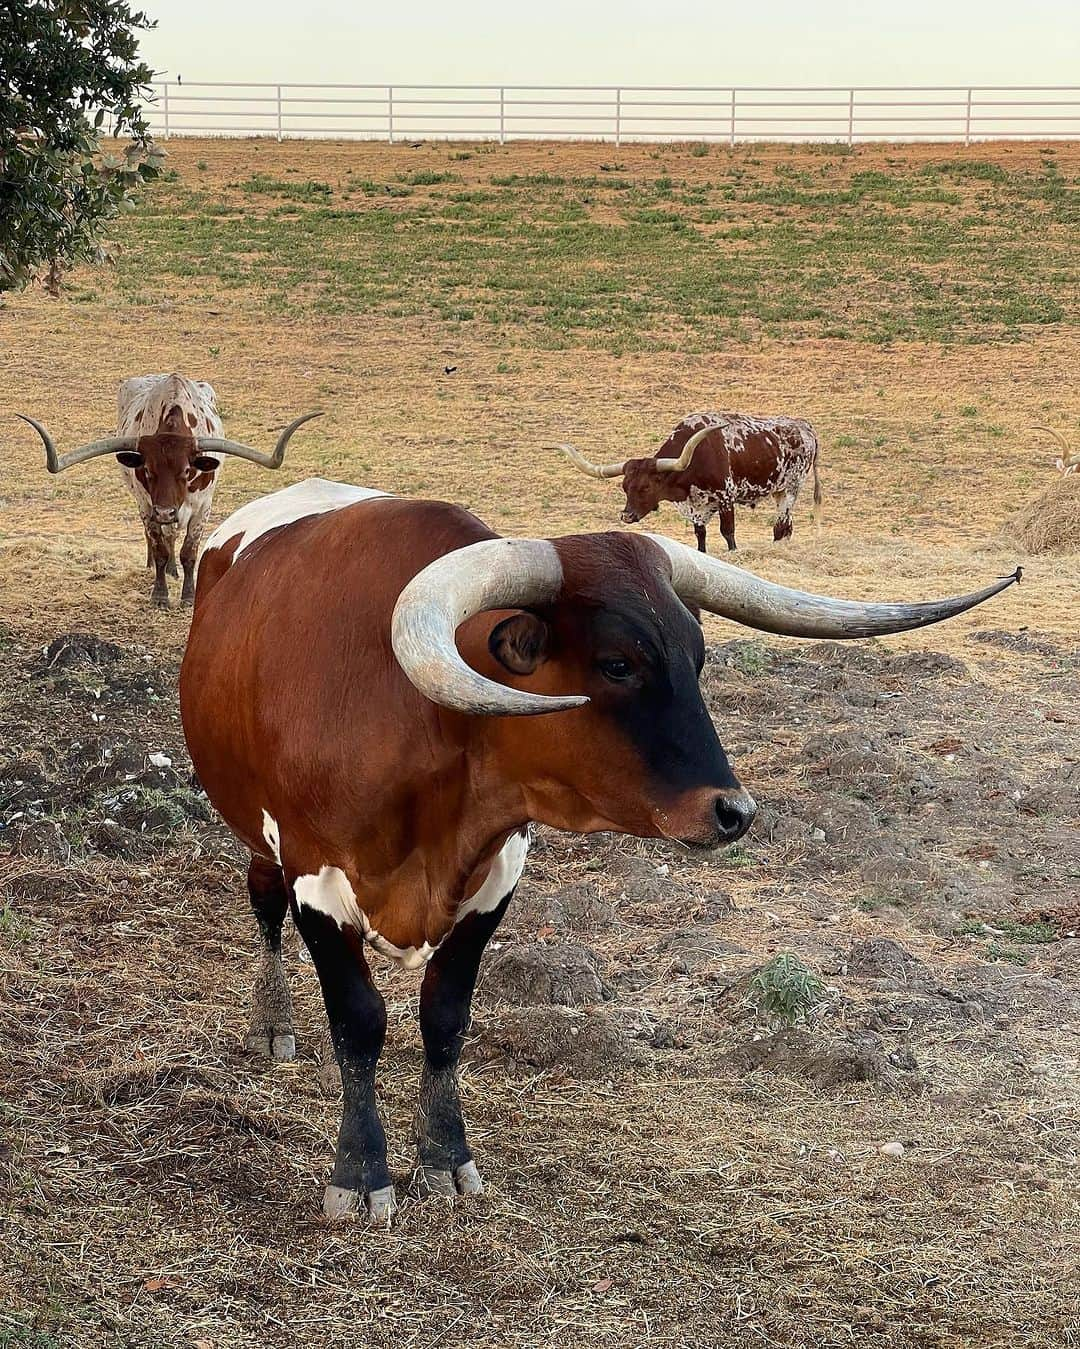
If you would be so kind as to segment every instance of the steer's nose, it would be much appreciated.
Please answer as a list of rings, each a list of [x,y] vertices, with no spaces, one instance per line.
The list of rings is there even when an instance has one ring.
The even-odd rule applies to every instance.
[[[741,789],[722,793],[715,799],[715,808],[720,844],[725,845],[733,843],[747,832],[757,812],[757,804],[747,791]]]
[[[175,524],[178,520],[178,513],[176,509],[170,510],[155,508],[152,517],[155,522],[161,524]]]

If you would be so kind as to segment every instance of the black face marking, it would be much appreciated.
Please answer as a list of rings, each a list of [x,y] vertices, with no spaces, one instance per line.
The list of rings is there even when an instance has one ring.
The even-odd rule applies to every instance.
[[[599,611],[592,625],[595,662],[604,689],[595,702],[614,719],[639,754],[652,783],[667,797],[700,787],[739,788],[701,696],[698,679],[704,663],[705,645],[700,625],[673,593],[651,602],[644,594],[628,601],[621,596],[616,608]]]

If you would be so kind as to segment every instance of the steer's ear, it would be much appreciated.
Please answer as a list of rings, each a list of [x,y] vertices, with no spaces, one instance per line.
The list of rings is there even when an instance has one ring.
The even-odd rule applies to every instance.
[[[220,462],[217,458],[207,455],[195,455],[190,462],[192,467],[200,472],[215,472],[220,466]]]
[[[143,455],[137,451],[121,451],[116,454],[117,461],[124,466],[132,469],[136,469],[143,466],[144,460]]]
[[[547,624],[534,614],[523,611],[501,621],[492,631],[488,640],[489,650],[493,657],[511,673],[525,675],[532,674],[546,658],[549,644],[549,633]]]

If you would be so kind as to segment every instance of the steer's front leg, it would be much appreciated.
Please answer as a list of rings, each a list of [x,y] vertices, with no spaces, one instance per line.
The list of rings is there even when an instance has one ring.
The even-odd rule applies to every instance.
[[[510,890],[491,911],[470,913],[452,930],[431,959],[422,984],[420,999],[420,1024],[425,1053],[418,1114],[419,1157],[422,1182],[428,1192],[447,1196],[476,1194],[482,1190],[482,1183],[468,1146],[456,1074],[470,1017],[471,1000],[483,951],[513,896]]]
[[[183,581],[181,597],[181,603],[187,605],[193,604],[195,595],[195,573],[202,530],[201,522],[197,527],[194,521],[189,525],[180,553],[180,560],[183,571]]]
[[[342,929],[333,918],[301,904],[294,906],[294,919],[312,957],[319,978],[342,1079],[343,1112],[334,1171],[324,1196],[324,1212],[328,1218],[338,1218],[366,1208],[373,1221],[389,1224],[397,1206],[386,1158],[386,1139],[375,1101],[375,1070],[385,1037],[387,1018],[384,1000],[372,981],[360,933],[348,925]]]

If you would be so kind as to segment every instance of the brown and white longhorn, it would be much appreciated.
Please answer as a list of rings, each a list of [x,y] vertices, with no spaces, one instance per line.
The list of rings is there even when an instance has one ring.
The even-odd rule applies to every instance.
[[[620,519],[633,524],[658,508],[661,501],[670,501],[694,527],[699,551],[706,552],[706,528],[713,515],[719,515],[721,532],[730,551],[735,549],[735,505],[754,506],[772,496],[778,511],[773,530],[775,541],[792,535],[792,511],[808,472],[813,474],[814,503],[820,505],[821,493],[818,472],[818,439],[809,422],[786,417],[759,417],[741,413],[697,412],[683,418],[653,456],[596,465],[585,458],[570,444],[549,446],[562,452],[583,472],[595,478],[620,478],[627,502]]]
[[[308,413],[285,426],[271,454],[225,438],[212,385],[173,374],[135,377],[121,383],[118,398],[118,433],[60,454],[44,424],[28,416],[17,414],[37,431],[45,446],[47,470],[53,474],[108,453],[116,456],[140,512],[147,543],[147,566],[156,568],[152,598],[159,606],[169,605],[166,573],[176,577],[176,542],[182,537],[180,560],[184,574],[181,602],[193,603],[195,567],[200,544],[210,513],[217,472],[225,455],[243,458],[273,470],[281,466],[288,441],[297,428],[321,413]]]
[[[428,1189],[447,1196],[476,1193],[482,1186],[467,1140],[456,1078],[478,966],[524,866],[531,820],[575,832],[610,831],[707,847],[733,842],[749,828],[756,806],[730,765],[697,685],[706,652],[698,609],[771,633],[822,638],[875,637],[962,614],[1019,579],[1019,572],[971,595],[909,605],[849,602],[786,589],[658,535],[613,532],[548,539],[503,539],[462,507],[312,479],[246,505],[215,530],[201,559],[193,620],[180,677],[181,716],[193,764],[211,801],[251,855],[247,887],[263,940],[249,1046],[278,1060],[294,1057],[294,1030],[281,956],[281,927],[289,905],[318,972],[342,1079],[343,1113],[335,1168],[323,1202],[328,1217],[359,1210],[388,1222],[396,1204],[375,1092],[375,1073],[387,1026],[386,1006],[367,965],[372,952],[424,973],[419,999],[424,1061],[417,1126],[422,1175]]]

